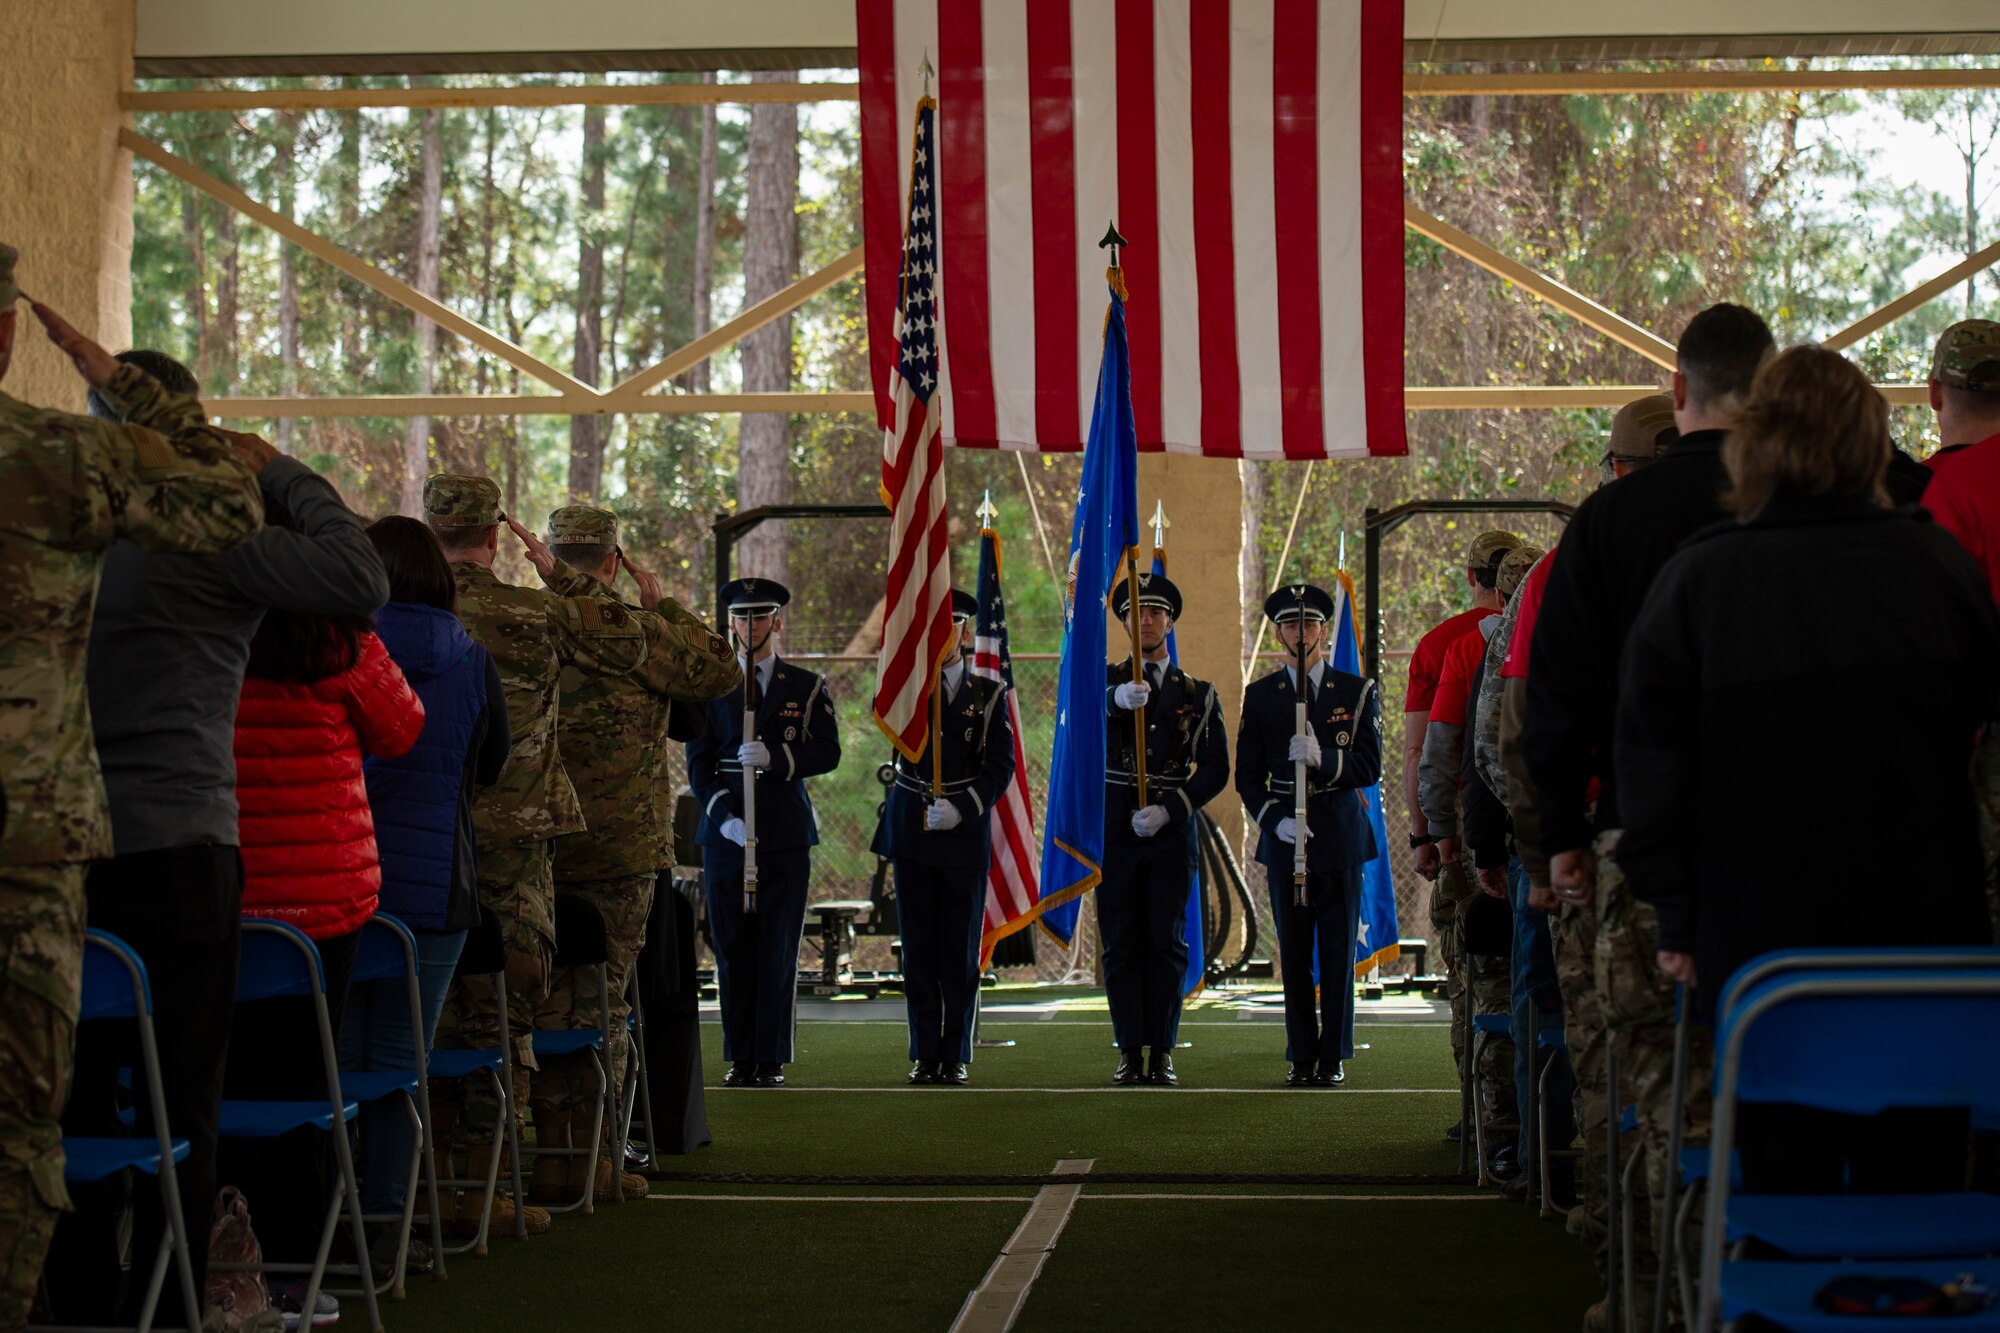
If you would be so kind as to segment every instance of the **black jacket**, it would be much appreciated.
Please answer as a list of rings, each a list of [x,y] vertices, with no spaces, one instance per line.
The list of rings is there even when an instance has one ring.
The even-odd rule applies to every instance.
[[[1476,869],[1506,867],[1511,855],[1511,822],[1505,805],[1500,801],[1479,771],[1475,761],[1475,746],[1468,741],[1463,751],[1460,780],[1463,815],[1461,832]],[[1483,656],[1470,681],[1469,695],[1476,702],[1485,678],[1486,663]]]
[[[1859,501],[1779,497],[1756,522],[1711,527],[1662,569],[1628,643],[1617,717],[1617,758],[1624,826],[1617,859],[1635,892],[1659,908],[1661,948],[1695,953],[1702,995],[1711,1002],[1733,970],[1763,951],[1792,946],[1991,944],[1974,795],[1967,774],[1977,728],[1992,716],[2000,670],[2000,622],[1979,569],[1949,535],[1917,510],[1888,511]]]
[[[898,754],[894,778],[871,849],[878,855],[909,860],[934,867],[985,871],[989,860],[990,811],[1013,779],[1016,748],[1003,684],[971,673],[968,665],[956,695],[941,706],[942,760],[945,796],[960,811],[960,824],[949,830],[928,831],[925,826],[933,768],[930,744],[915,763]]]
[[[1130,827],[1137,794],[1133,776],[1136,745],[1132,712],[1115,705],[1116,686],[1132,681],[1130,658],[1108,669],[1107,773],[1104,807],[1107,844],[1145,842],[1155,845],[1184,838],[1193,814],[1228,787],[1229,763],[1224,723],[1213,687],[1170,664],[1144,710],[1147,724],[1146,764],[1149,802],[1167,810],[1169,824],[1151,839],[1140,840]]]
[[[1550,855],[1592,845],[1594,830],[1621,826],[1613,763],[1614,717],[1621,649],[1657,572],[1688,537],[1726,516],[1719,501],[1727,480],[1720,454],[1724,431],[1688,433],[1650,466],[1600,488],[1581,505],[1561,538],[1561,555],[1551,568],[1531,645],[1523,749],[1543,821],[1543,850]],[[1594,775],[1604,779],[1594,827],[1588,812],[1587,790]]]
[[[1327,668],[1312,701],[1308,720],[1321,747],[1322,767],[1308,770],[1308,870],[1315,873],[1367,863],[1378,854],[1366,802],[1360,791],[1379,782],[1381,763],[1380,692],[1374,680]],[[1290,869],[1295,849],[1275,836],[1278,823],[1295,814],[1294,765],[1286,758],[1295,729],[1295,694],[1290,668],[1281,668],[1247,686],[1239,724],[1235,788],[1261,833],[1256,860],[1272,869]]]
[[[818,844],[816,816],[804,780],[836,770],[841,754],[836,717],[823,677],[778,658],[756,714],[756,736],[770,751],[773,766],[758,773],[756,791],[759,853],[797,850]],[[743,773],[737,755],[743,736],[743,694],[740,690],[701,706],[705,726],[687,748],[689,784],[703,811],[696,840],[732,867],[740,863],[742,849],[721,834],[721,826],[731,818],[742,818]]]

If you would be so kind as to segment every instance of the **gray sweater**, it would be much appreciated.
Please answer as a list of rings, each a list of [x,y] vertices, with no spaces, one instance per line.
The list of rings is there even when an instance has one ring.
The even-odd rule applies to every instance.
[[[289,509],[301,531],[266,527],[236,548],[211,556],[148,554],[122,539],[107,552],[89,647],[87,679],[96,745],[108,792],[116,853],[122,855],[207,843],[233,845],[238,842],[233,731],[249,647],[267,606],[320,614],[369,615],[388,600],[388,578],[359,517],[346,507],[333,486],[294,458],[271,459],[260,474],[261,489]]]

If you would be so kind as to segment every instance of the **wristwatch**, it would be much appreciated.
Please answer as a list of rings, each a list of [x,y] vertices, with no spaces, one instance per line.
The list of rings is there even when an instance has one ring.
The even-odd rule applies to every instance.
[[[1409,847],[1414,850],[1427,846],[1434,846],[1440,841],[1436,835],[1424,834],[1426,835],[1409,834],[1408,839]]]

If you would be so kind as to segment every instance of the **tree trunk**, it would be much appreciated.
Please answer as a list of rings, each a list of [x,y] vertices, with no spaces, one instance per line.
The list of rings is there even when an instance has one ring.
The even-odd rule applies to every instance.
[[[442,163],[442,110],[433,107],[422,112],[421,145],[421,178],[414,286],[421,293],[435,299],[440,291]],[[427,415],[410,417],[404,438],[401,513],[420,516],[423,484],[430,471],[431,418]],[[420,314],[412,317],[417,366],[417,393],[422,396],[431,396],[435,391],[436,328],[433,322]]]
[[[488,108],[484,120],[485,148],[481,195],[481,307],[480,322],[486,327],[493,328],[495,236],[494,200],[495,196],[495,158],[498,133],[498,109]],[[483,396],[488,390],[488,358],[482,357],[477,361],[475,391]]]
[[[1965,157],[1965,252],[1968,259],[1978,251],[1978,217],[1977,168],[1980,156],[1973,98],[1967,97],[1965,110],[1967,151]],[[1965,290],[1964,318],[1975,318],[1977,273],[1968,277]]]
[[[605,187],[605,108],[594,106],[584,109],[581,205],[578,216],[579,254],[575,336],[572,374],[579,380],[595,387],[600,373],[604,276],[601,232]],[[568,498],[571,503],[595,504],[599,495],[603,466],[606,422],[598,416],[582,415],[571,417]]]
[[[700,338],[712,329],[712,289],[716,238],[715,195],[718,158],[718,130],[717,107],[712,103],[701,108],[701,140],[697,189],[692,274],[693,300],[693,338]],[[712,381],[710,363],[705,360],[689,370],[690,391],[708,393]],[[712,71],[704,74],[702,82],[713,84],[717,78]]]
[[[797,263],[798,116],[795,104],[758,105],[751,109],[748,144],[744,255],[745,308],[775,294],[794,279]],[[740,511],[787,502],[790,488],[789,417],[783,414],[744,414],[739,431],[738,507]],[[781,392],[789,389],[792,355],[791,319],[788,315],[747,336],[742,343],[742,379],[745,392]],[[788,524],[765,524],[747,535],[739,545],[740,571],[785,582],[788,577]],[[788,82],[797,78],[795,72],[756,72],[753,82]]]
[[[222,249],[220,269],[216,285],[216,376],[220,383],[213,386],[203,385],[212,394],[232,390],[238,382],[238,329],[240,251],[234,210],[224,207],[218,210],[217,237]]]
[[[184,240],[190,259],[189,277],[186,294],[189,327],[192,339],[189,351],[189,363],[198,379],[207,376],[209,356],[209,326],[206,287],[207,280],[205,251],[201,221],[202,197],[190,186],[182,186],[182,223]]]
[[[280,240],[279,245],[279,328],[281,393],[289,397],[297,393],[300,309],[294,245]],[[276,166],[278,193],[278,212],[289,220],[295,214],[297,120],[287,115],[284,130],[278,142]],[[280,417],[277,422],[274,442],[280,450],[289,453],[294,452],[296,421],[290,417]]]
[[[364,130],[363,117],[358,111],[338,112],[340,138],[335,175],[336,211],[343,240],[352,245],[360,224],[361,160]],[[341,358],[347,378],[346,393],[361,393],[365,376],[360,303],[348,297],[339,301]],[[349,77],[341,80],[342,89],[360,89],[363,85],[361,79]]]

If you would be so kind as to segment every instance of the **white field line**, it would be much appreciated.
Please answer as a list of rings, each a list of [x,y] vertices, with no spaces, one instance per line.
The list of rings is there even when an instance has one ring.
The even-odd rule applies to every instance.
[[[1166,1192],[1099,1193],[1079,1195],[1077,1202],[1132,1201],[1326,1202],[1339,1203],[1460,1202],[1499,1200],[1493,1193],[1348,1195],[1319,1193],[1277,1194]],[[649,1193],[647,1201],[816,1204],[1016,1204],[1030,1200],[1026,1195],[968,1195],[946,1196],[876,1195],[776,1195]]]
[[[1028,1211],[980,1283],[968,1296],[952,1325],[952,1333],[1006,1333],[1016,1322],[1032,1287],[1053,1250],[1082,1190],[1081,1183],[1074,1185],[1046,1185],[1038,1191]],[[1088,1173],[1094,1159],[1064,1159],[1055,1164],[1054,1173],[1082,1177]]]
[[[966,1086],[943,1088],[929,1088],[894,1085],[878,1087],[811,1087],[788,1083],[783,1091],[706,1085],[706,1091],[748,1096],[787,1096],[810,1093],[885,1094],[950,1097],[978,1094],[1095,1095],[1139,1096],[1152,1095],[1171,1097],[1201,1095],[1279,1095],[1332,1102],[1359,1096],[1386,1095],[1461,1095],[1458,1088],[1368,1088],[1306,1089],[1279,1087],[1238,1088],[1196,1087],[1163,1088],[1106,1086],[1100,1087],[1010,1087]]]

